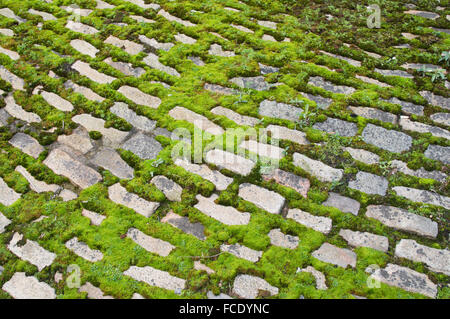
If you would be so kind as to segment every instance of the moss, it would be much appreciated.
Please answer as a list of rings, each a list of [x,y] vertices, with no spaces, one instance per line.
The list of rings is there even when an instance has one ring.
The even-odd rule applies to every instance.
[[[103,136],[101,132],[95,131],[89,131],[89,137],[93,139],[94,140],[100,140],[102,137]]]

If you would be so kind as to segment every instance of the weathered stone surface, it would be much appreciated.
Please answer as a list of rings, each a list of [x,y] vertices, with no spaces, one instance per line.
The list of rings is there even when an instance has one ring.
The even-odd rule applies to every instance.
[[[101,181],[102,179],[101,175],[98,172],[75,159],[74,159],[68,154],[66,152],[59,149],[53,149],[43,163],[46,165],[57,174],[62,175],[70,179],[71,182],[83,189],[91,186]]]
[[[195,65],[200,66],[204,66],[205,64],[201,58],[196,56],[189,56],[188,59],[192,61]]]
[[[420,70],[424,70],[427,72],[433,72],[439,70],[443,70],[444,74],[446,74],[447,73],[445,69],[444,69],[440,66],[435,65],[431,64],[415,63],[406,63],[400,66],[406,69],[413,69],[418,71]]]
[[[348,187],[369,194],[375,194],[383,196],[385,195],[388,187],[388,182],[386,178],[376,175],[369,173],[364,172],[360,170],[356,175],[356,179],[349,182]]]
[[[450,139],[450,132],[447,130],[434,126],[422,123],[416,121],[412,121],[406,116],[401,116],[400,119],[399,123],[403,130],[412,131],[422,133],[430,133],[434,136],[443,138],[448,139]]]
[[[68,6],[61,6],[60,8],[65,10],[70,13],[72,13],[79,16],[86,17],[90,15],[93,11],[94,10],[80,8],[75,5],[70,5]]]
[[[194,207],[206,215],[217,220],[222,223],[229,225],[247,225],[249,222],[251,217],[250,213],[245,212],[241,212],[231,206],[227,206],[219,205],[214,202],[218,197],[217,193],[210,196],[212,197],[206,198],[199,194],[195,198],[199,201]]]
[[[262,36],[262,40],[267,41],[278,42],[273,36],[266,34],[265,34]]]
[[[59,193],[59,197],[61,197],[65,202],[76,199],[79,196],[72,191],[65,189]]]
[[[380,206],[371,205],[367,207],[366,216],[377,220],[389,227],[431,238],[436,238],[438,231],[438,224],[430,219],[407,211],[396,207],[379,205]]]
[[[100,84],[109,84],[115,80],[117,79],[113,77],[102,73],[90,67],[88,63],[77,60],[72,66],[72,68],[80,73],[80,75],[85,76],[91,80]]]
[[[44,147],[40,145],[38,141],[32,137],[26,134],[19,132],[14,135],[9,142],[11,145],[19,149],[23,152],[33,157],[34,158],[38,158],[40,153],[42,153],[45,149]]]
[[[400,153],[410,149],[412,144],[412,137],[404,133],[393,130],[388,130],[384,128],[371,124],[367,124],[362,133],[362,137],[365,142],[394,153]]]
[[[8,225],[11,224],[11,221],[7,218],[1,213],[0,214],[0,233],[3,233]],[[1,276],[1,271],[0,274]]]
[[[84,41],[85,40],[73,39],[75,40],[71,40],[70,45],[76,50],[83,54],[85,54],[93,58],[95,58],[97,53],[99,52],[99,50],[88,42]]]
[[[281,126],[273,125],[269,125],[264,131],[264,133],[270,132],[271,134],[271,138],[274,139],[287,140],[300,144],[305,145],[309,144],[309,142],[306,137],[306,134],[300,131],[291,129]]]
[[[323,201],[322,205],[330,207],[334,207],[337,208],[343,212],[347,213],[351,213],[357,217],[360,206],[360,203],[357,201],[353,199],[346,197],[340,195],[336,193],[330,192],[329,195],[328,199],[324,202]]]
[[[51,192],[56,193],[61,187],[58,185],[52,184],[48,184],[44,182],[36,180],[24,167],[19,165],[20,166],[17,166],[15,170],[25,177],[24,178],[28,181],[30,188],[34,191],[38,193],[47,192]]]
[[[127,233],[127,237],[133,240],[137,244],[149,252],[157,254],[164,257],[168,256],[172,250],[176,248],[176,247],[169,243],[160,239],[149,236],[145,234],[139,230],[135,228],[130,228]]]
[[[25,81],[16,75],[11,72],[2,65],[0,65],[0,78],[9,83],[10,83],[14,90],[24,90],[25,82]]]
[[[254,299],[258,296],[260,291],[267,291],[270,295],[274,295],[278,294],[279,290],[278,288],[273,286],[268,283],[263,279],[258,277],[244,274],[239,274],[241,275],[236,276],[233,286],[233,293],[234,293],[242,298],[247,299]]]
[[[183,25],[187,27],[192,27],[197,25],[188,21],[186,21],[174,16],[162,9],[160,11],[159,9],[158,15],[160,15],[170,21],[174,21]]]
[[[246,116],[244,116],[229,109],[219,106],[211,110],[211,113],[218,115],[227,117],[230,120],[234,122],[239,125],[245,126],[249,126],[253,127],[254,126],[258,123],[258,119],[252,117]]]
[[[186,233],[194,236],[201,240],[205,240],[206,236],[204,234],[204,226],[200,223],[191,223],[188,217],[184,217],[174,213],[171,211],[160,221],[169,224],[181,230]]]
[[[109,296],[105,296],[103,292],[100,288],[96,287],[90,283],[88,282],[87,282],[79,288],[79,292],[86,292],[89,299],[114,299],[113,297]]]
[[[37,114],[30,112],[25,111],[20,105],[16,104],[16,103],[12,95],[8,95],[5,99],[6,105],[4,109],[8,112],[11,116],[28,123],[37,123],[41,122],[41,119]]]
[[[158,107],[161,103],[161,99],[158,98],[145,93],[136,88],[128,86],[123,86],[118,89],[118,92],[122,94],[127,98],[134,102],[134,103],[147,106],[153,108],[158,108]]]
[[[410,102],[403,101],[395,97],[393,97],[388,100],[385,100],[381,99],[382,101],[394,104],[398,104],[402,106],[402,112],[408,115],[414,114],[420,116],[421,116],[425,113],[423,113],[424,107],[421,105],[417,105]]]
[[[447,29],[439,28],[432,27],[430,28],[437,32],[443,33],[450,34],[450,29]],[[447,15],[447,20],[449,20],[450,22],[450,15]],[[446,87],[448,88],[447,85]]]
[[[216,272],[215,271],[198,261],[194,261],[194,269],[207,272],[208,274],[212,274]]]
[[[392,86],[383,82],[381,82],[375,79],[369,77],[363,76],[356,74],[355,77],[360,80],[369,84],[378,85],[376,86],[385,87],[392,87]]]
[[[10,58],[15,61],[19,59],[20,59],[20,55],[16,52],[8,49],[6,49],[0,46],[0,53],[7,55]]]
[[[137,293],[134,293],[131,299],[147,299],[145,298],[141,295]]]
[[[435,113],[430,116],[430,119],[435,122],[441,124],[448,126],[450,126],[450,113]]]
[[[312,253],[313,257],[318,259],[323,262],[329,263],[345,268],[349,265],[354,268],[356,265],[357,256],[352,250],[337,247],[328,243],[323,243],[321,247],[317,250]]]
[[[92,160],[92,163],[110,171],[114,175],[122,179],[132,179],[134,176],[134,171],[120,156],[115,150],[108,148],[103,147],[96,153]]]
[[[394,114],[387,112],[379,110],[379,109],[367,107],[354,107],[350,106],[349,109],[350,110],[355,114],[362,117],[375,120],[379,120],[383,122],[389,122],[387,123],[397,124],[397,116]]]
[[[15,192],[13,189],[9,188],[7,184],[5,183],[1,177],[0,178],[0,203],[5,206],[9,206],[16,202],[20,197],[20,194]]]
[[[82,211],[82,215],[90,219],[91,223],[92,224],[96,226],[100,226],[100,225],[106,217],[97,213],[84,209]]]
[[[443,196],[433,192],[422,190],[406,187],[401,186],[397,186],[392,188],[395,193],[399,196],[402,196],[412,201],[417,202],[421,202],[427,204],[439,206],[443,207],[450,210],[450,197]]]
[[[121,102],[117,102],[110,108],[110,112],[121,118],[122,118],[138,129],[139,129],[145,132],[149,132],[153,131],[156,126],[156,121],[151,120],[144,116],[137,115],[136,113],[127,106],[127,104]]]
[[[10,9],[6,7],[7,8],[4,8],[0,9],[0,15],[2,15],[6,17],[14,20],[20,23],[26,22],[26,19],[24,19],[18,16]]]
[[[98,33],[100,31],[95,28],[91,26],[84,24],[83,23],[70,20],[69,20],[65,26],[67,28],[75,32],[84,33],[82,34],[91,35]]]
[[[118,183],[116,183],[108,188],[108,193],[111,200],[117,204],[122,205],[134,210],[145,217],[150,217],[159,206],[159,202],[151,202],[144,199],[135,194],[127,192],[125,188]]]
[[[321,216],[315,216],[309,213],[303,211],[299,209],[289,209],[288,213],[285,218],[290,218],[299,223],[305,226],[313,229],[322,233],[327,234],[331,231],[332,227],[332,221],[330,218]]]
[[[404,12],[405,14],[409,14],[418,16],[428,19],[436,20],[435,19],[439,18],[439,14],[432,12],[423,11],[413,10],[409,10]]]
[[[203,164],[201,165],[194,164],[185,159],[176,159],[175,164],[194,174],[198,175],[214,184],[218,191],[224,190],[232,183],[233,179],[224,175],[217,171],[211,170],[208,166]]]
[[[427,100],[429,104],[441,107],[450,110],[450,98],[446,98],[442,96],[434,94],[434,93],[427,91],[421,91],[420,94],[423,97]]]
[[[299,244],[299,240],[298,236],[287,235],[283,233],[282,233],[280,229],[272,229],[268,234],[269,237],[272,245],[279,246],[284,248],[293,249],[297,248],[298,244]]]
[[[344,150],[350,153],[350,154],[354,159],[369,165],[378,163],[380,158],[378,155],[368,151],[361,149],[356,149],[348,147],[345,147]]]
[[[318,179],[323,182],[328,182],[339,181],[343,176],[343,169],[336,169],[325,164],[319,161],[311,159],[299,153],[294,153],[293,158],[293,164],[301,168]]]
[[[110,9],[115,8],[115,6],[108,3],[104,1],[100,0],[96,0],[97,5],[96,8],[97,9]]]
[[[261,26],[272,29],[276,30],[277,26],[277,23],[270,21],[258,21],[258,24]]]
[[[39,271],[43,270],[46,267],[51,265],[56,257],[56,254],[50,252],[40,246],[37,242],[33,241],[27,239],[24,245],[20,243],[23,239],[23,235],[16,232],[7,246],[9,250],[20,258],[24,260],[29,262],[37,267]]]
[[[307,272],[311,273],[314,277],[316,281],[316,288],[319,290],[327,290],[328,288],[326,284],[326,279],[325,275],[321,272],[316,270],[315,268],[311,266],[307,266],[306,268],[302,269],[298,269],[297,273],[298,272]]]
[[[152,178],[151,183],[153,183],[158,189],[162,191],[167,198],[168,199],[172,201],[175,201],[180,202],[181,200],[181,195],[183,190],[182,187],[173,181],[162,175],[159,175]]]
[[[39,282],[34,276],[26,276],[25,272],[16,272],[10,280],[3,285],[2,290],[6,291],[10,295],[15,299],[56,299],[56,296],[54,288],[50,287],[47,283],[43,282]]]
[[[66,248],[70,250],[76,254],[77,255],[93,263],[99,261],[103,259],[103,255],[101,251],[91,249],[88,245],[84,243],[79,241],[77,237],[74,237],[65,243]]]
[[[8,126],[8,120],[10,117],[9,113],[4,109],[0,109],[0,127],[3,126]]]
[[[175,44],[168,42],[170,43],[159,42],[155,39],[146,37],[145,35],[139,35],[139,40],[145,45],[157,50],[169,51]]]
[[[260,63],[258,63],[259,67],[260,67],[260,71],[262,75],[266,75],[267,74],[279,72],[279,69],[280,68],[267,65]]]
[[[58,95],[54,93],[45,91],[41,91],[40,94],[44,99],[47,103],[59,110],[60,110],[64,112],[71,112],[74,108],[72,104],[68,101],[62,98]]]
[[[266,180],[275,180],[277,183],[287,187],[289,187],[295,190],[299,193],[305,198],[307,198],[307,194],[310,186],[310,180],[306,179],[292,173],[278,169],[276,169],[261,175]]]
[[[362,232],[354,231],[347,229],[340,229],[339,235],[343,237],[348,243],[350,245],[354,247],[367,247],[375,249],[380,251],[387,252],[389,246],[389,242],[387,237],[374,234],[366,232]]]
[[[242,141],[239,147],[242,148],[246,149],[253,153],[255,153],[262,157],[266,157],[274,159],[280,159],[284,157],[284,150],[281,148],[277,146],[269,144],[261,143],[254,140],[244,140],[246,141]]]
[[[349,122],[333,118],[327,118],[326,121],[322,122],[314,123],[313,128],[330,133],[331,134],[337,134],[341,136],[355,136],[357,133],[358,129],[356,124],[354,123]]]
[[[435,298],[437,293],[437,286],[431,281],[428,278],[425,274],[422,274],[405,267],[400,266],[393,264],[387,264],[386,268],[382,269],[377,269],[372,273],[370,277],[388,285],[398,287],[407,291],[422,294],[431,298]]]
[[[303,111],[302,109],[289,104],[281,103],[275,101],[265,100],[260,103],[259,110],[259,115],[268,117],[277,118],[288,120],[294,122],[298,120],[300,115]]]
[[[230,245],[222,244],[219,249],[223,252],[227,252],[234,255],[239,258],[245,259],[251,262],[256,263],[261,257],[263,252],[261,251],[257,251],[237,243],[237,244]]]
[[[29,13],[34,15],[38,15],[42,17],[44,21],[47,21],[56,20],[58,19],[51,14],[46,12],[35,10],[31,8],[31,9],[28,10]]]
[[[248,88],[260,91],[265,91],[269,89],[272,85],[266,82],[265,83],[265,78],[262,76],[257,76],[255,77],[237,77],[230,79],[230,83],[231,82],[242,88]]]
[[[208,299],[233,299],[233,298],[225,294],[221,293],[218,295],[213,295],[215,294],[211,291],[208,291],[207,296]]]
[[[174,68],[167,66],[163,64],[159,61],[159,57],[155,54],[151,53],[149,53],[142,61],[151,67],[160,71],[168,74],[173,76],[180,77],[180,75]]]
[[[233,51],[229,51],[223,50],[221,45],[214,43],[212,43],[208,51],[208,54],[223,57],[231,57],[235,56],[235,53]]]
[[[146,73],[146,70],[140,67],[134,68],[132,64],[118,61],[112,61],[114,60],[110,57],[109,57],[102,61],[106,63],[120,72],[127,76],[139,77]]]
[[[341,60],[345,61],[351,65],[356,66],[354,67],[359,67],[361,66],[361,62],[350,58],[338,55],[321,50],[320,51],[321,53],[335,58]]]
[[[351,87],[338,85],[335,84],[325,80],[321,77],[317,76],[313,77],[310,77],[308,84],[314,86],[316,86],[328,91],[335,93],[348,95],[353,93],[357,90],[356,89]]]
[[[384,76],[396,76],[400,77],[413,79],[414,77],[414,76],[405,71],[399,70],[387,70],[375,68],[374,71]]]
[[[129,276],[136,280],[144,282],[151,286],[154,286],[170,290],[180,290],[185,288],[186,280],[170,275],[168,272],[159,270],[152,267],[148,266],[143,267],[131,266],[128,270],[124,272],[124,275]]]
[[[230,26],[240,31],[247,33],[254,33],[254,31],[250,29],[240,25],[230,24]]]
[[[252,161],[243,157],[236,155],[233,153],[228,152],[217,149],[215,149],[207,152],[205,159],[207,163],[215,165],[222,169],[226,169],[240,175],[247,176],[252,170],[255,165],[256,164]]]
[[[138,133],[124,143],[122,147],[124,149],[130,151],[142,159],[146,160],[149,159],[155,159],[159,153],[163,149],[159,142],[152,137],[150,137],[142,133]]]
[[[424,154],[427,157],[434,160],[440,161],[446,164],[450,164],[450,147],[446,147],[437,145],[430,144]]]
[[[326,98],[319,95],[315,95],[301,92],[302,95],[306,98],[315,102],[318,108],[323,109],[327,109],[333,101],[331,98]]]
[[[238,195],[245,200],[252,203],[258,207],[267,211],[272,214],[279,214],[284,206],[286,199],[277,193],[255,185],[247,183],[244,183],[239,186],[239,191]]]
[[[169,115],[176,120],[181,120],[186,121],[191,123],[200,129],[205,131],[213,135],[219,135],[224,133],[224,130],[219,126],[215,124],[204,116],[196,113],[190,110],[179,106],[177,106],[169,111]]]
[[[14,31],[11,30],[6,28],[0,28],[0,33],[5,36],[10,36],[10,37],[14,36]]]
[[[162,86],[167,89],[170,89],[171,87],[170,85],[165,82],[159,81],[150,81],[151,84],[158,84]]]
[[[93,91],[89,88],[82,86],[79,85],[69,80],[64,83],[65,88],[68,89],[72,89],[74,92],[82,95],[86,98],[92,101],[98,102],[102,103],[105,99]]]
[[[426,264],[432,271],[447,274],[445,275],[450,276],[450,251],[443,249],[437,249],[426,246],[419,244],[414,240],[406,239],[401,239],[397,245],[395,249],[395,256],[402,258],[406,258],[415,262],[421,262]]]
[[[127,40],[122,40],[118,38],[111,35],[103,42],[109,44],[110,44],[122,49],[126,52],[131,55],[135,55],[139,53],[144,50],[144,47],[140,44]]]
[[[197,40],[184,34],[180,33],[176,34],[175,33],[174,38],[177,40],[175,41],[181,42],[185,44],[194,44],[198,41]]]
[[[390,163],[390,167],[395,169],[404,174],[405,174],[422,178],[434,179],[441,182],[445,182],[446,179],[448,175],[440,171],[428,171],[423,168],[422,167],[416,170],[413,170],[407,167],[407,163],[397,160],[392,160]]]
[[[236,90],[232,89],[233,88],[224,87],[219,85],[207,83],[204,84],[204,89],[214,93],[229,95],[233,94],[237,94]]]
[[[61,144],[66,145],[84,154],[88,153],[90,151],[94,148],[88,133],[83,127],[79,127],[75,129],[71,135],[59,135],[57,141]]]

